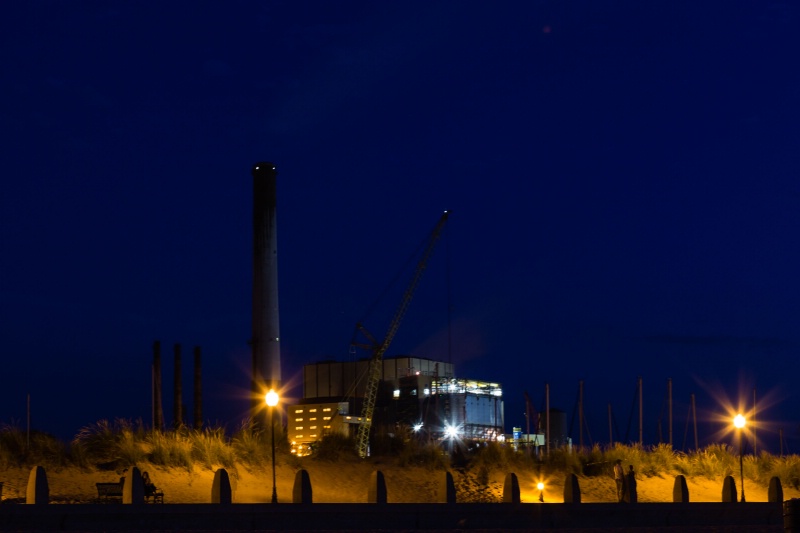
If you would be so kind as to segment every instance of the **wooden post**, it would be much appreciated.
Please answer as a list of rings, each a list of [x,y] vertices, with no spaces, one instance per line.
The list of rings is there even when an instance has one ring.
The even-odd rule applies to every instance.
[[[643,407],[642,380],[641,375],[638,379],[638,385],[639,407],[639,445],[643,447]]]
[[[670,377],[668,380],[668,429],[669,443],[671,449],[673,446],[673,415],[672,392],[672,380]]]
[[[582,451],[584,445],[583,438],[583,425],[584,421],[583,402],[584,382],[582,379],[579,383],[579,446]]]
[[[695,451],[699,450],[698,434],[697,429],[697,419],[696,410],[695,395],[691,393],[691,402],[692,414],[694,430],[694,437]]]
[[[550,442],[551,438],[550,429],[550,419],[551,415],[550,410],[550,402],[549,393],[550,395],[549,383],[545,383],[546,403],[546,411],[547,415],[546,422],[546,454],[548,458],[550,455]]]
[[[183,424],[182,399],[181,363],[181,344],[174,344],[174,404],[173,408],[174,412],[173,426],[178,430]]]
[[[162,401],[162,379],[161,350],[160,341],[156,340],[153,345],[153,360],[152,377],[153,381],[152,386],[153,389],[152,394],[153,411],[152,416],[152,428],[159,431],[163,429],[164,425]]]
[[[201,355],[201,348],[195,345],[194,350],[194,426],[193,424],[194,429],[202,429],[203,422],[202,407]]]

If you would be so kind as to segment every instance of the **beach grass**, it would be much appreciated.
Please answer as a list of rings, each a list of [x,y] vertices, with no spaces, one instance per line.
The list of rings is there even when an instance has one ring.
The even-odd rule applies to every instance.
[[[195,429],[184,427],[155,432],[140,422],[119,419],[114,421],[102,420],[81,428],[70,443],[64,443],[45,433],[33,431],[29,434],[14,425],[0,427],[0,468],[37,465],[118,471],[143,462],[165,467],[188,470],[244,467],[261,468],[270,461],[269,437],[247,421],[231,432],[222,427]],[[382,440],[372,453],[401,466],[419,466],[434,470],[443,470],[452,468],[469,469],[482,473],[519,468],[534,468],[544,472],[572,473],[584,476],[608,476],[615,460],[620,459],[627,470],[630,464],[638,474],[647,477],[680,474],[717,480],[739,472],[739,459],[735,449],[725,444],[712,444],[696,451],[681,452],[664,443],[644,447],[637,444],[621,444],[553,449],[546,458],[541,448],[539,455],[532,449],[516,449],[508,444],[498,443],[458,442],[451,451],[440,444],[392,437]],[[800,455],[775,456],[763,451],[758,456],[744,455],[743,462],[744,478],[760,483],[768,483],[772,477],[778,477],[784,486],[800,489]],[[330,435],[315,444],[312,460],[335,461],[355,458],[354,440],[338,435]],[[281,432],[277,439],[278,456],[287,461],[293,461],[285,435]]]

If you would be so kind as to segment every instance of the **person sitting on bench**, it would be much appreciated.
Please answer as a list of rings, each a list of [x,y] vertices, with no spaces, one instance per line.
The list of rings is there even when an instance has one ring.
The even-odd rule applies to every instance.
[[[142,481],[143,483],[145,500],[146,500],[152,497],[154,502],[158,501],[161,498],[163,502],[163,493],[159,491],[152,481],[147,471],[142,473]]]

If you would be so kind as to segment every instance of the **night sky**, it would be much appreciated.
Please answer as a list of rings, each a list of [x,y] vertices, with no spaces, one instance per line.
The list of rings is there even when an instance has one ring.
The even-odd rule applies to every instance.
[[[547,381],[552,403],[572,417],[582,379],[590,440],[608,442],[607,408],[613,405],[615,440],[637,439],[634,402],[638,375],[644,382],[645,443],[666,439],[666,380],[673,379],[675,448],[694,440],[685,430],[690,396],[696,393],[701,441],[711,441],[727,404],[759,398],[759,446],[777,453],[781,427],[791,452],[800,452],[800,245],[800,129],[800,10],[792,3],[750,2],[543,0],[510,2],[455,1],[385,2],[10,2],[0,7],[2,152],[0,206],[0,423],[25,428],[26,394],[31,394],[32,426],[68,440],[82,427],[103,419],[150,420],[152,343],[162,341],[166,420],[172,421],[172,345],[183,344],[184,402],[191,408],[191,350],[203,349],[204,415],[209,423],[237,427],[248,407],[252,266],[252,164],[271,160],[278,168],[278,249],[283,377],[299,398],[301,365],[327,359],[347,360],[355,323],[362,319],[375,334],[385,331],[406,282],[387,288],[446,209],[452,213],[388,355],[403,354],[454,362],[457,376],[503,383],[507,431],[525,424],[524,391],[541,410]],[[385,292],[386,312],[364,315]]]

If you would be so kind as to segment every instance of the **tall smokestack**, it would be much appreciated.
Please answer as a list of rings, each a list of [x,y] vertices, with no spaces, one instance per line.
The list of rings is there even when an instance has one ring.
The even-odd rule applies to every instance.
[[[253,395],[252,414],[253,420],[266,421],[264,394],[271,388],[279,390],[281,383],[281,373],[279,341],[278,283],[277,260],[276,203],[276,180],[277,172],[274,164],[267,162],[259,162],[252,167],[254,200],[253,207],[253,279],[252,336],[251,341],[253,370],[252,375],[252,389]]]

